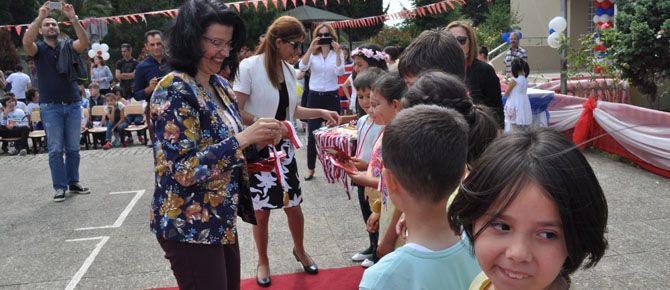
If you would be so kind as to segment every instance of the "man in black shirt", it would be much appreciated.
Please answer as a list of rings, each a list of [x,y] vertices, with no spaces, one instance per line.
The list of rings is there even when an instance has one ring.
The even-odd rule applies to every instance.
[[[115,77],[120,80],[120,86],[122,90],[122,96],[126,99],[130,99],[133,95],[133,84],[135,73],[135,69],[138,64],[138,61],[132,57],[132,48],[130,44],[126,43],[121,45],[121,53],[123,57],[122,59],[118,60],[116,64]]]

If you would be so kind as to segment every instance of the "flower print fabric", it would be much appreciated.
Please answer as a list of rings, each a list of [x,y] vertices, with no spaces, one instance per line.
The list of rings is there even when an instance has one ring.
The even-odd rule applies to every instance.
[[[368,162],[367,176],[381,179],[382,171],[383,167],[382,148],[383,131],[382,131],[375,142]],[[365,195],[372,204],[376,199],[382,198],[382,201],[384,201],[384,194],[381,194],[385,191],[385,187],[383,185],[381,193],[378,188],[365,187]]]
[[[150,106],[152,124],[157,141],[155,155],[155,178],[156,184],[151,207],[150,225],[153,233],[166,239],[199,244],[234,244],[236,239],[236,215],[241,215],[245,221],[255,223],[248,184],[248,177],[243,153],[234,135],[233,127],[243,128],[240,113],[230,85],[219,76],[212,76],[210,83],[222,100],[225,107],[218,106],[209,94],[196,80],[184,73],[172,72],[160,81],[152,96]],[[225,116],[225,112],[229,113],[237,124]]]

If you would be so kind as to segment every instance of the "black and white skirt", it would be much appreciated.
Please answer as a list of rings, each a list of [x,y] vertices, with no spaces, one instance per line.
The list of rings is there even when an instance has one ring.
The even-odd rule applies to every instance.
[[[295,147],[289,139],[284,139],[276,147],[277,151],[282,151],[286,153],[286,157],[281,163],[281,168],[287,189],[284,189],[278,179],[275,171],[250,173],[250,184],[254,210],[268,210],[292,207],[302,204],[301,186],[300,187],[297,163],[295,159]]]

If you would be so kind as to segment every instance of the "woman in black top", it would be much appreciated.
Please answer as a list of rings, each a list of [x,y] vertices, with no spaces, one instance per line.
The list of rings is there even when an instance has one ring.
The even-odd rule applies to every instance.
[[[447,25],[446,30],[454,35],[459,42],[466,56],[466,84],[468,88],[470,96],[475,104],[481,104],[487,106],[495,113],[494,116],[501,129],[504,125],[504,117],[500,82],[492,66],[477,59],[477,43],[475,35],[470,25],[462,21],[453,21]]]

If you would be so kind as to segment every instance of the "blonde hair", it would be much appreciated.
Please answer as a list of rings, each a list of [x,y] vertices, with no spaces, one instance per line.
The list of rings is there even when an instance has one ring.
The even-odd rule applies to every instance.
[[[326,23],[323,23],[319,25],[314,29],[312,39],[316,38],[319,31],[324,27],[328,29],[329,33],[332,38],[334,42],[338,42],[338,38],[335,31],[332,26]],[[321,49],[314,49],[313,55],[317,55],[317,54],[321,53]]]
[[[295,39],[304,39],[306,35],[305,28],[299,20],[291,16],[283,16],[278,18],[271,24],[266,33],[265,37],[255,52],[256,55],[263,54],[265,59],[264,62],[269,79],[275,88],[280,89],[280,79],[279,75],[282,71],[277,71],[279,64],[288,65],[280,59],[275,42],[278,38],[284,41]]]
[[[448,31],[452,28],[459,27],[463,28],[466,32],[467,36],[469,40],[469,51],[466,57],[466,63],[472,64],[477,57],[478,48],[477,43],[476,37],[471,26],[467,23],[463,21],[453,21],[446,26],[445,30]]]

